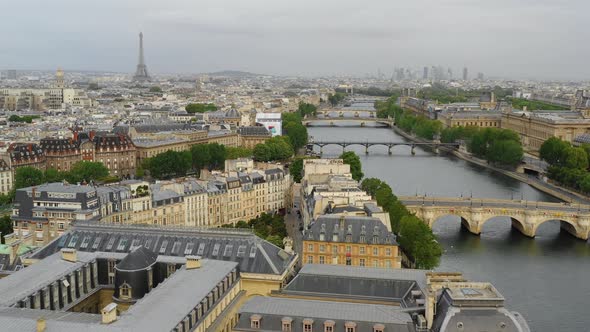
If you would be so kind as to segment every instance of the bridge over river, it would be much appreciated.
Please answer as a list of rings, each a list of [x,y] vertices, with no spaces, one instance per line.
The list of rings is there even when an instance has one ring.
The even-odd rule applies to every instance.
[[[462,225],[472,233],[479,235],[485,222],[493,222],[494,217],[509,217],[512,221],[512,226],[528,237],[535,237],[538,227],[546,221],[559,220],[563,229],[577,238],[584,240],[588,240],[590,233],[590,205],[584,205],[564,203],[554,203],[519,200],[486,199],[442,197],[412,196],[401,196],[400,200],[410,211],[423,220],[431,227],[441,217],[451,215],[460,216]]]
[[[324,152],[323,151],[323,147],[331,145],[336,145],[342,147],[343,151],[349,146],[359,145],[365,147],[365,153],[368,154],[369,152],[369,147],[374,146],[384,146],[388,148],[388,153],[392,155],[392,148],[396,146],[407,146],[411,147],[411,153],[415,155],[415,147],[420,146],[430,147],[434,149],[434,151],[438,153],[438,149],[440,146],[453,147],[458,147],[460,143],[452,143],[430,142],[398,142],[376,141],[314,141],[307,142],[307,148],[309,151],[313,150],[313,147],[316,146],[320,148],[320,153]]]

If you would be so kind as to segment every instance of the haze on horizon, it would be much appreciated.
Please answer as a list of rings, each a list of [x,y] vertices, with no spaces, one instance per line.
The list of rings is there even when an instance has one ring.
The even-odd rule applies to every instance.
[[[471,77],[481,71],[489,77],[589,80],[590,76],[590,43],[587,38],[587,16],[590,11],[590,2],[585,0],[496,0],[421,0],[411,1],[389,0],[352,1],[322,0],[278,1],[266,0],[202,0],[198,1],[108,0],[90,2],[74,0],[21,0],[5,2],[0,13],[0,29],[5,32],[0,50],[0,69],[63,69],[133,72],[137,63],[138,33],[143,30],[147,66],[152,73],[196,73],[231,69],[270,74],[314,76],[325,75],[362,75],[380,70],[390,76],[394,66],[420,68],[426,65],[440,65],[453,68],[457,78],[462,67],[469,67]]]

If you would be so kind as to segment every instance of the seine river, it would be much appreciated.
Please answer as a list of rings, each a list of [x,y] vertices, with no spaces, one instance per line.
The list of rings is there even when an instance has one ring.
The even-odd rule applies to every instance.
[[[496,218],[486,223],[481,236],[476,236],[461,228],[459,217],[446,216],[440,219],[434,224],[434,231],[444,248],[444,252],[439,269],[459,271],[473,281],[491,281],[505,297],[508,309],[521,312],[526,317],[533,331],[590,331],[590,317],[588,313],[590,306],[590,244],[561,231],[557,221],[549,221],[540,226],[534,239],[527,238],[512,227],[508,218]],[[371,147],[369,155],[365,155],[364,147],[347,147],[361,157],[365,177],[376,177],[387,181],[397,195],[425,194],[429,196],[469,196],[485,198],[520,199],[544,201],[557,201],[552,197],[508,177],[471,164],[451,156],[439,155],[416,148],[416,155],[412,156],[409,147],[402,146],[394,147],[392,155],[388,155],[387,148],[378,146]],[[386,128],[309,127],[309,134],[316,140],[404,141],[403,137]],[[324,157],[337,157],[343,150],[337,146],[327,146],[323,151]]]

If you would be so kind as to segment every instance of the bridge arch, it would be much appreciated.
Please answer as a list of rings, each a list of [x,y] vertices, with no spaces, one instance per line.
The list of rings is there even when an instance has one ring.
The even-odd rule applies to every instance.
[[[491,220],[497,218],[506,218],[510,219],[511,223],[511,227],[515,228],[525,235],[530,236],[530,230],[527,230],[527,227],[524,221],[524,216],[520,215],[507,213],[492,215],[488,216],[482,220],[478,226],[481,233],[483,230],[483,226]]]
[[[435,213],[429,218],[425,218],[429,225],[431,229],[434,229],[434,225],[441,219],[448,216],[453,217],[459,217],[461,226],[465,228],[470,232],[474,234],[479,234],[478,230],[476,225],[474,225],[469,214],[462,212],[464,211],[459,211],[451,209],[452,210],[443,211]]]
[[[535,236],[538,228],[543,224],[549,221],[560,221],[560,228],[566,231],[575,237],[584,240],[588,240],[589,236],[589,230],[578,225],[578,223],[573,220],[559,216],[554,216],[550,217],[543,217],[539,222],[535,223],[533,230],[533,236]]]

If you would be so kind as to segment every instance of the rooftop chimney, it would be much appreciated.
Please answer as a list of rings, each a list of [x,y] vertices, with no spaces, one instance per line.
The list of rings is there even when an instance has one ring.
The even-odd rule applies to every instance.
[[[62,248],[61,250],[62,258],[63,260],[71,262],[77,262],[77,253],[76,249],[66,248]]]
[[[95,131],[93,129],[91,132],[90,130],[89,137],[90,141],[92,141],[95,135]]]
[[[117,304],[115,303],[110,303],[101,310],[102,324],[109,324],[117,320]]]
[[[201,256],[188,255],[184,258],[186,258],[186,269],[188,270],[197,269],[201,267]]]
[[[36,331],[39,332],[44,332],[46,329],[46,320],[42,317],[40,318],[38,318],[36,322]]]

